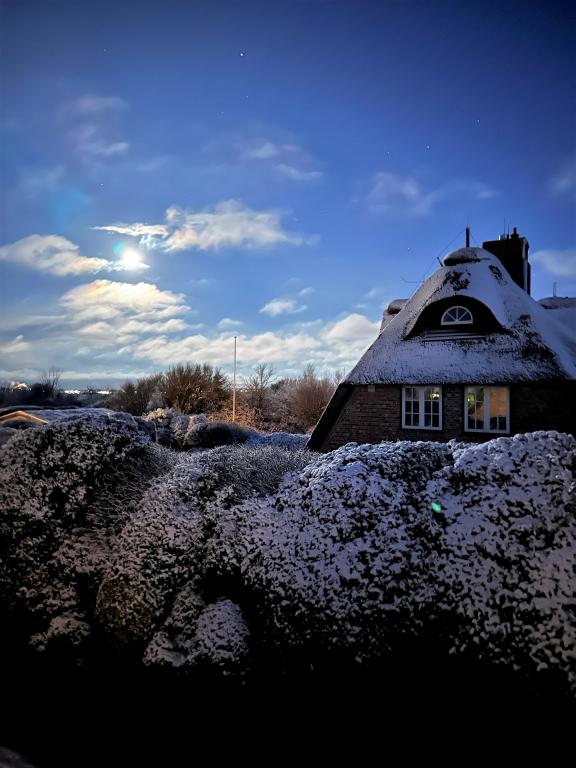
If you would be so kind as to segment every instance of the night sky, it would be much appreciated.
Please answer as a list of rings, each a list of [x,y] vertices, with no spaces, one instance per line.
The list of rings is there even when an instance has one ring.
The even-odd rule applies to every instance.
[[[278,375],[296,373],[312,361],[319,372],[350,368],[376,335],[383,307],[392,299],[409,296],[438,265],[437,258],[464,243],[464,228],[469,223],[475,245],[515,226],[530,240],[534,296],[565,295],[576,295],[576,60],[574,3],[565,2],[388,2],[303,0],[258,2],[124,0],[108,1],[6,0],[0,3],[1,37],[0,378],[34,381],[43,367],[59,366],[65,385],[113,384],[181,362],[211,362],[229,371],[235,334],[242,374],[260,362],[273,363]]]

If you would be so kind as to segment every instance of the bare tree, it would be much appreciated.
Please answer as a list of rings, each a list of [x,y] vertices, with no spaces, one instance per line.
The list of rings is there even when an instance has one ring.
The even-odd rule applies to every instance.
[[[253,409],[260,418],[265,414],[271,381],[274,375],[274,369],[272,365],[263,363],[256,366],[254,374],[249,377],[244,379],[243,386],[243,393],[245,401],[249,407]]]
[[[192,364],[172,366],[163,376],[160,387],[160,392],[166,405],[187,414],[202,413],[208,413],[218,410],[228,399],[230,391],[230,386],[226,377],[218,368],[214,368],[208,364]]]
[[[308,431],[315,425],[331,397],[337,384],[336,376],[331,377],[325,376],[321,377],[317,376],[314,365],[308,364],[300,378],[287,382],[285,386],[287,409],[300,429]]]
[[[49,368],[44,370],[41,375],[39,383],[42,387],[43,397],[48,398],[53,397],[58,391],[62,370],[54,365]]]
[[[135,383],[129,380],[125,382],[113,396],[107,401],[106,406],[116,410],[122,411],[139,416],[144,414],[148,409],[148,405],[152,397],[161,385],[163,374],[154,374],[140,379]]]

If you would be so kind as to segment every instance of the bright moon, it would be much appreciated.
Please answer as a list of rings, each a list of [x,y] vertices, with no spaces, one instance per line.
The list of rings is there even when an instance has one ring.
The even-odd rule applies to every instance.
[[[144,266],[141,253],[135,249],[131,248],[127,248],[122,251],[121,258],[121,264],[124,269],[129,270],[139,269]]]

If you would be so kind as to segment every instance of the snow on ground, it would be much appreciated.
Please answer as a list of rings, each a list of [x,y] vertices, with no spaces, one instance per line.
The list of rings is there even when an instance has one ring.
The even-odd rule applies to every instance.
[[[111,642],[149,665],[185,670],[212,669],[218,674],[245,671],[258,662],[258,653],[310,659],[337,657],[344,663],[370,665],[412,643],[432,643],[442,655],[458,655],[511,667],[536,680],[543,670],[553,671],[566,684],[576,688],[575,568],[576,564],[574,474],[576,439],[556,432],[538,432],[479,444],[406,442],[346,446],[324,455],[270,445],[237,445],[186,454],[157,446],[132,422],[107,419],[57,422],[47,427],[25,430],[0,449],[0,543],[5,554],[0,572],[1,611],[17,617],[34,647],[47,652],[62,646],[81,658],[86,643]]]

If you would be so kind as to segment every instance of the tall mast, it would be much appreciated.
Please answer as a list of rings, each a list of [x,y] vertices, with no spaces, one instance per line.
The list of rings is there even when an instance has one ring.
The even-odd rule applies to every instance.
[[[232,421],[235,422],[236,416],[236,376],[237,354],[237,336],[234,336],[234,351],[233,374],[233,393],[232,402]]]

